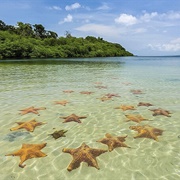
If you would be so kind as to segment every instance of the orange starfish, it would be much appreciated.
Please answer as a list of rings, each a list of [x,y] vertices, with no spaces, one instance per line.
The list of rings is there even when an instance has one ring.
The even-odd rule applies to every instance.
[[[104,96],[100,98],[96,98],[99,99],[104,102],[104,101],[111,100],[113,99],[110,97],[109,97]]]
[[[96,82],[93,84],[102,84],[102,82]]]
[[[138,123],[142,122],[140,121],[148,120],[144,118],[140,115],[130,114],[129,115],[125,115],[129,120],[126,121],[133,121]]]
[[[156,137],[162,135],[163,131],[163,130],[156,128],[153,127],[148,125],[143,125],[145,126],[130,126],[129,128],[132,130],[138,131],[138,135],[137,135],[133,138],[144,138],[142,137],[146,138],[150,138],[153,139],[157,141],[159,139]]]
[[[128,82],[122,82],[122,84],[127,85],[132,85],[132,83]]]
[[[79,93],[83,94],[87,94],[88,95],[94,93],[94,92],[87,91],[83,91]]]
[[[103,86],[99,85],[100,86],[95,86],[96,88],[103,89],[107,89],[107,86]]]
[[[27,122],[15,122],[19,125],[18,126],[10,129],[12,131],[13,131],[24,128],[28,131],[33,132],[36,126],[39,126],[47,123],[42,122],[38,122],[34,119],[31,120]]]
[[[99,140],[96,142],[100,142],[107,145],[110,152],[115,148],[120,147],[128,147],[124,142],[126,137],[128,136],[121,136],[123,137],[119,136],[112,136],[111,134],[107,133],[105,135],[106,137]]]
[[[149,103],[139,102],[138,106],[148,106],[146,107],[150,106],[154,106],[153,105]]]
[[[88,118],[85,116],[78,116],[74,114],[72,114],[66,117],[59,117],[65,119],[63,123],[74,121],[75,122],[81,123],[80,119]]]
[[[121,106],[114,108],[117,109],[122,109],[123,111],[130,110],[135,110],[135,107],[130,105],[121,105]]]
[[[47,109],[44,107],[36,108],[33,106],[30,107],[25,109],[19,110],[23,112],[19,113],[22,115],[29,113],[39,114],[38,110],[43,110]]]
[[[159,115],[163,115],[168,117],[172,117],[168,114],[172,114],[167,110],[163,110],[165,109],[157,108],[159,109],[151,109],[153,110],[149,109],[154,112],[153,115],[154,116]]]
[[[104,95],[107,96],[108,98],[117,97],[121,97],[117,94],[107,93],[109,94]]]
[[[62,92],[67,93],[71,93],[75,91],[71,90],[65,90]]]
[[[23,161],[24,162],[29,159],[34,158],[44,157],[47,156],[46,154],[40,151],[41,149],[45,147],[47,143],[42,143],[44,144],[22,144],[22,145],[21,149],[13,153],[8,154],[5,156],[20,156],[20,160],[21,160],[19,164],[19,167],[23,168],[27,165],[23,165]]]
[[[144,93],[140,90],[132,90],[130,91],[134,94],[142,94]]]
[[[65,100],[61,100],[63,101],[55,101],[55,104],[59,104],[64,106],[69,102]]]
[[[85,143],[81,143],[83,144],[79,147],[75,149],[65,148],[62,150],[63,152],[71,154],[73,156],[73,160],[72,161],[69,165],[67,169],[68,171],[72,171],[74,169],[78,168],[80,166],[81,162],[85,162],[89,165],[88,166],[96,167],[94,168],[100,169],[97,162],[96,157],[106,152],[107,152],[107,150],[97,149],[91,148],[87,145]]]

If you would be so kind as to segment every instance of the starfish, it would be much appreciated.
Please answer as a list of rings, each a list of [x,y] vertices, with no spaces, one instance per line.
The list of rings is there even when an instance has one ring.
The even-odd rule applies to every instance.
[[[71,93],[75,91],[71,90],[65,90],[62,92],[67,93]]]
[[[138,106],[148,106],[146,107],[150,106],[154,106],[153,105],[149,103],[139,102]]]
[[[131,114],[129,115],[125,115],[129,120],[126,121],[133,121],[139,123],[142,121],[146,120],[148,120],[144,118],[140,115]]]
[[[58,130],[60,131],[56,131],[53,133],[49,135],[52,135],[54,139],[57,139],[61,137],[66,137],[64,134],[68,131],[66,130]]]
[[[117,109],[122,109],[123,111],[130,110],[135,110],[135,107],[130,105],[121,105],[121,106],[114,108]]]
[[[132,85],[132,83],[128,82],[122,82],[122,84],[127,85]]]
[[[117,97],[121,97],[117,94],[113,94],[109,93],[104,96],[107,96],[108,98]]]
[[[156,109],[151,109],[153,110],[149,109],[154,112],[153,115],[154,116],[159,115],[163,115],[168,117],[172,117],[168,114],[172,114],[168,111],[160,108]]]
[[[8,154],[5,156],[20,156],[20,160],[21,160],[19,164],[19,167],[23,168],[27,165],[23,165],[23,162],[27,160],[27,159],[36,158],[48,156],[46,154],[40,151],[41,149],[45,147],[47,143],[42,143],[44,144],[22,144],[22,145],[21,149],[13,153]]]
[[[26,122],[15,122],[19,125],[18,126],[10,129],[12,131],[13,131],[24,128],[28,131],[33,132],[36,126],[39,126],[47,123],[42,122],[38,122],[34,119],[31,120]]]
[[[75,122],[81,123],[80,119],[83,119],[87,117],[85,116],[78,116],[74,114],[72,114],[66,117],[59,117],[65,119],[63,123],[74,121]]]
[[[59,105],[67,106],[65,105],[69,102],[65,100],[61,100],[63,101],[55,101],[55,104],[61,104]]]
[[[95,86],[96,88],[103,89],[107,89],[107,86],[103,86],[99,85],[100,86]]]
[[[100,98],[96,98],[99,99],[104,102],[104,101],[111,100],[113,99],[110,97],[106,97],[104,96]]]
[[[156,137],[162,135],[163,131],[163,130],[156,128],[153,127],[148,125],[143,125],[145,126],[130,126],[129,128],[132,130],[138,131],[138,135],[137,135],[133,138],[140,138],[144,137],[145,138],[149,138],[153,139],[157,141],[159,139]]]
[[[81,143],[83,144],[79,147],[75,149],[65,148],[62,150],[63,152],[71,154],[73,158],[72,162],[70,163],[67,169],[68,171],[72,171],[74,169],[78,168],[80,166],[81,162],[85,162],[89,165],[88,166],[96,167],[94,168],[100,169],[97,162],[96,157],[108,151],[106,150],[90,148],[89,146],[84,143]]]
[[[130,91],[134,94],[142,94],[144,93],[140,90],[132,90]]]
[[[93,84],[102,84],[102,82],[96,82]]]
[[[83,94],[87,94],[88,95],[94,93],[94,92],[87,91],[83,91],[79,93]]]
[[[22,115],[29,113],[39,114],[38,110],[43,110],[47,109],[44,107],[36,108],[33,106],[30,107],[25,109],[19,110],[23,112],[19,113]]]
[[[123,137],[119,136],[112,136],[111,134],[107,133],[105,135],[106,137],[99,140],[96,142],[100,142],[107,145],[110,152],[115,148],[120,147],[126,147],[130,148],[124,143],[126,137],[128,136],[121,136]]]

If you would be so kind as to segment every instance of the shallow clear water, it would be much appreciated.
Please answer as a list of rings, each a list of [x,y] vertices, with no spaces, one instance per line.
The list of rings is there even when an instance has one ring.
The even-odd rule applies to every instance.
[[[4,61],[0,62],[0,115],[0,125],[1,129],[0,134],[0,142],[1,146],[0,155],[0,178],[5,180],[18,179],[36,179],[41,180],[52,179],[72,179],[93,180],[125,179],[146,180],[156,179],[169,180],[180,179],[180,88],[180,57],[122,57],[120,58],[105,58],[83,59],[57,60],[43,60]],[[67,171],[67,167],[72,159],[72,155],[62,152],[62,148],[77,148],[84,142],[90,147],[95,148],[108,149],[107,145],[102,144],[96,141],[104,137],[107,132],[115,136],[121,136],[128,135],[125,142],[130,148],[119,147],[110,152],[104,153],[96,158],[99,166],[100,170],[89,166],[83,162],[80,167],[70,172]],[[139,125],[147,124],[163,130],[162,136],[158,136],[158,141],[146,138],[133,138],[138,132],[129,129],[130,126],[139,124],[131,121],[126,123],[125,114],[133,114],[131,113],[140,115],[152,121],[142,121]],[[5,154],[11,153],[21,148],[22,143],[36,144],[45,143],[48,145],[41,150],[48,155],[43,158],[35,158],[25,161],[26,168],[19,168],[20,157],[5,156]],[[37,127],[33,132],[28,132],[24,129],[16,131],[10,131],[10,128],[15,127],[17,121],[26,121],[34,118],[38,121],[46,122],[47,124]],[[168,110],[172,113],[171,117],[161,116],[152,116],[152,111],[148,111],[151,107],[137,106],[140,101],[152,103],[154,108],[162,108]],[[87,118],[82,120],[81,124],[75,122],[63,123],[63,119],[59,116],[67,116],[73,113],[80,116],[87,116]],[[46,110],[40,110],[40,116],[31,113],[21,116],[18,111],[31,106],[40,107],[46,107]],[[61,129],[68,130],[65,137],[54,140],[49,134]],[[113,93],[118,94],[122,97],[113,97],[112,100],[101,102],[99,98],[108,93]],[[123,111],[119,109],[114,108],[123,104],[136,106],[136,110]],[[53,101],[59,101],[66,100],[70,102],[65,106],[55,105]],[[130,92],[134,89],[141,89],[145,94],[135,95]],[[102,89],[96,88],[98,82],[101,82],[103,86],[107,86],[107,89]],[[80,94],[81,91],[91,91],[95,93],[88,95]],[[63,90],[73,90],[73,93],[64,93]]]

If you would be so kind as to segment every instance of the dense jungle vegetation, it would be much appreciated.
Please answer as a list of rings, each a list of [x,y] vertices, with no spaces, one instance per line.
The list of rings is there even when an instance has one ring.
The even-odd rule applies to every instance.
[[[86,38],[78,37],[80,38],[74,37],[67,31],[64,37],[58,37],[57,32],[49,31],[45,30],[44,25],[38,24],[32,25],[28,23],[17,22],[17,26],[7,25],[0,19],[0,59],[23,58],[72,58],[81,57],[103,57],[126,56],[133,56],[133,54],[125,50],[120,44],[108,42],[99,37],[98,38],[91,36],[87,36]]]

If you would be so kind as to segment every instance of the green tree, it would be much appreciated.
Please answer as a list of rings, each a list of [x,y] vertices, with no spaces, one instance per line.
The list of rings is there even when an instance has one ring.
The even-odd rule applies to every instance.
[[[18,21],[17,26],[18,24],[17,33],[23,36],[26,36],[33,37],[34,34],[33,29],[31,25],[32,24],[19,22]]]
[[[4,30],[2,31],[6,30],[6,25],[1,19],[0,22],[0,30]]]
[[[33,24],[35,35],[35,36],[41,38],[45,38],[46,36],[46,31],[43,25],[39,24],[35,24],[34,26]]]

